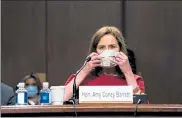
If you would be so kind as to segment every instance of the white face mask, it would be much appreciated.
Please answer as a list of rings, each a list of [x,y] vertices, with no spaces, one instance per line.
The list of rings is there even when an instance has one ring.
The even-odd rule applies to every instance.
[[[101,66],[106,68],[110,68],[116,66],[116,64],[110,60],[115,60],[115,56],[117,53],[117,51],[113,50],[106,50],[104,51],[100,54],[101,58]]]

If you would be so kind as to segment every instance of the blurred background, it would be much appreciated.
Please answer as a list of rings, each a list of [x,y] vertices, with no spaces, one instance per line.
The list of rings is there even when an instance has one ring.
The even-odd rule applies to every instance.
[[[98,28],[107,25],[113,25],[119,28],[123,33],[128,45],[128,48],[134,52],[136,61],[137,73],[143,76],[147,93],[151,103],[168,104],[182,103],[182,90],[181,86],[182,82],[182,76],[181,72],[182,62],[182,1],[164,0],[159,1],[149,0],[135,0],[116,0],[98,1],[100,0],[90,1],[75,1],[53,0],[35,0],[31,1],[27,0],[14,0],[12,1],[8,0],[6,1],[1,1],[1,35],[2,53],[1,81],[14,88],[16,85],[27,73],[32,72],[38,73],[46,75],[46,80],[50,82],[50,85],[64,85],[64,84],[69,76],[77,71],[82,65],[88,53],[88,49],[91,37]]]

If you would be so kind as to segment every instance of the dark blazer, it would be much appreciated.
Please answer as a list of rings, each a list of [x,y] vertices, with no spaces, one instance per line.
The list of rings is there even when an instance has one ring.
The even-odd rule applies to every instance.
[[[4,84],[1,82],[1,105],[15,105],[16,101],[16,97],[14,93],[13,88],[9,86]]]

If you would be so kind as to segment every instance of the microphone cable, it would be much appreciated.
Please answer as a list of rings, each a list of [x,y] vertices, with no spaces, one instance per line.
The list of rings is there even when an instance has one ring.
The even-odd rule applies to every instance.
[[[141,99],[138,99],[136,106],[135,113],[134,112],[134,117],[136,117],[136,114],[138,110],[138,105],[141,104],[142,100],[141,102]]]
[[[75,107],[75,103],[72,99],[68,101],[71,102],[73,105],[73,112],[74,112],[76,117],[77,117],[76,106]]]

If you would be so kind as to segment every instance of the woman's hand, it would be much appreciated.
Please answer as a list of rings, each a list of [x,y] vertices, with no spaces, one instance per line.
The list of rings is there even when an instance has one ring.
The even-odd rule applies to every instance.
[[[113,62],[117,64],[120,68],[125,76],[127,83],[127,84],[132,86],[133,88],[134,93],[138,93],[140,90],[138,86],[137,82],[132,71],[131,67],[129,63],[128,57],[122,52],[118,52],[115,57],[115,60]]]
[[[90,72],[96,67],[100,66],[101,64],[101,57],[98,55],[100,54],[98,54],[94,52],[90,54],[91,59],[87,64],[83,70],[85,72],[88,74]]]
[[[132,71],[129,63],[128,57],[122,52],[118,52],[115,57],[114,63],[116,63],[120,68],[124,74]]]

